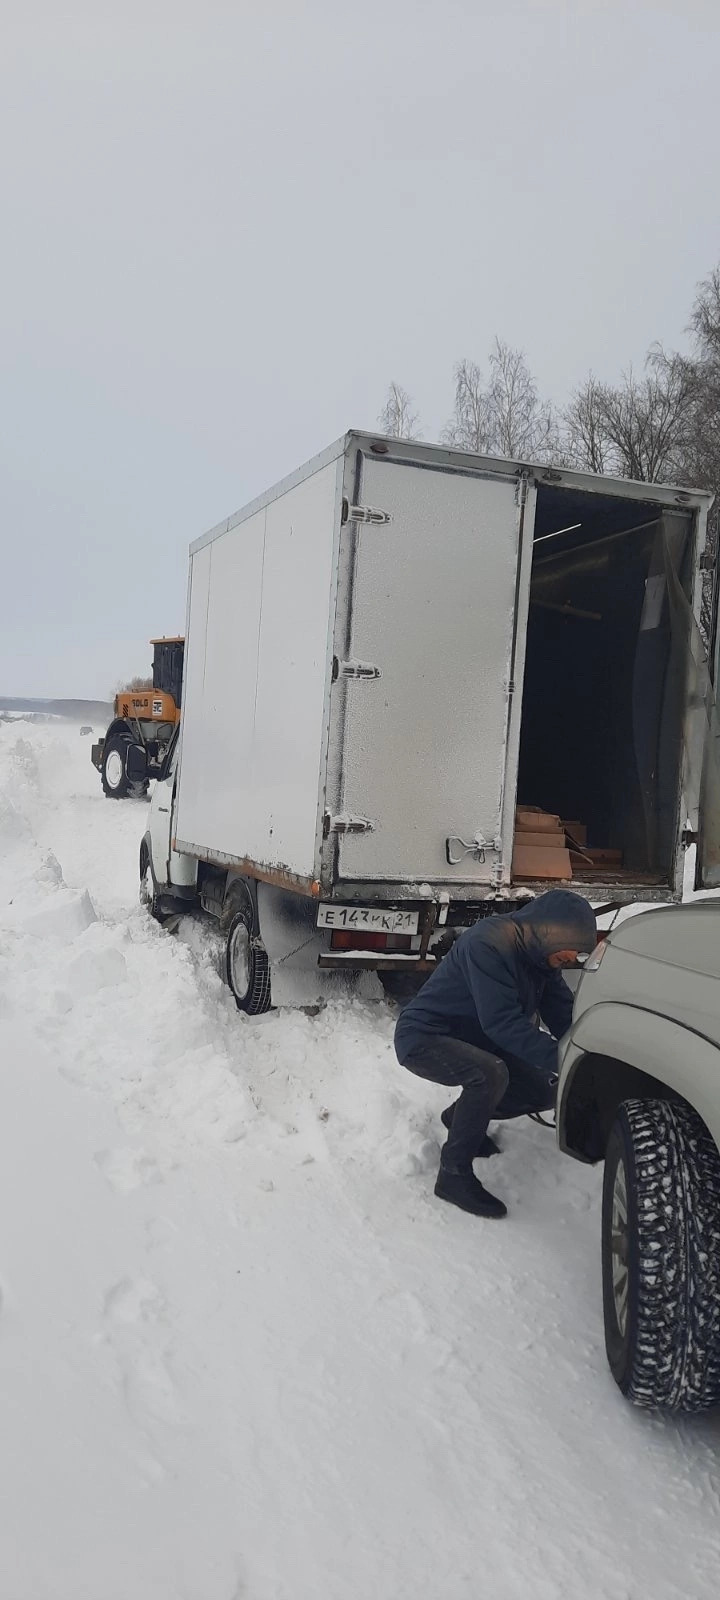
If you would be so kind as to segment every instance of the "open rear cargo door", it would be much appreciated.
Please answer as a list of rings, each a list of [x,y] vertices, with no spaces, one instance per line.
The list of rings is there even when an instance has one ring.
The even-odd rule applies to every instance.
[[[696,889],[720,889],[720,715],[718,707],[718,673],[720,669],[720,631],[718,627],[718,574],[716,570],[714,578],[712,650],[714,654],[712,683],[707,686],[704,725],[704,746],[698,824],[699,831],[695,880]]]
[[[380,674],[348,681],[342,762],[342,810],[346,831],[339,831],[338,870],[344,880],[418,883],[452,881],[485,887],[497,881],[505,811],[504,869],[509,876],[517,753],[508,762],[509,686],[513,675],[522,684],[522,660],[513,660],[525,626],[517,627],[518,610],[526,614],[517,573],[522,525],[531,544],[534,486],[523,507],[524,481],[363,455],[357,496],[361,504],[385,515],[381,522],[353,521],[345,531],[355,540],[349,657]]]
[[[706,749],[701,796],[699,838],[696,877],[696,888],[707,889],[720,889],[720,729],[716,706],[708,725],[708,744]]]

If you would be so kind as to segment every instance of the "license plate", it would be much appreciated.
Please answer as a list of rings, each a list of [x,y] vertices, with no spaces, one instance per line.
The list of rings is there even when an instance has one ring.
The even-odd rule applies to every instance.
[[[390,910],[381,908],[351,907],[336,905],[319,905],[316,925],[320,928],[379,932],[392,934],[399,933],[413,935],[418,931],[419,915],[417,911]]]

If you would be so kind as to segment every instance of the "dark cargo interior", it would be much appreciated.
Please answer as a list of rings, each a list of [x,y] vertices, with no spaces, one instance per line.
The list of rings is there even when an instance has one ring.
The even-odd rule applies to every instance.
[[[538,489],[522,715],[518,801],[587,825],[587,847],[618,850],[622,855],[612,871],[574,860],[573,877],[586,882],[623,880],[667,885],[671,880],[678,823],[686,644],[676,616],[690,590],[692,513],[647,503],[543,486]]]

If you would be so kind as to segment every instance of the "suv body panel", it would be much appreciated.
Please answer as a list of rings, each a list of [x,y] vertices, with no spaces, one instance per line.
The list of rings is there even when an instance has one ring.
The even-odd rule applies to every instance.
[[[656,1094],[664,1088],[688,1102],[703,1119],[720,1150],[720,900],[709,900],[675,908],[644,912],[628,919],[610,934],[597,969],[584,972],[577,988],[572,1027],[561,1043],[557,1112],[558,1140],[563,1151],[584,1160],[603,1158],[599,1142],[590,1154],[579,1138],[576,1113],[579,1097],[594,1074],[590,1103],[583,1113],[586,1131],[593,1117],[592,1094],[613,1096],[618,1063],[651,1080],[647,1092]],[[637,1093],[637,1079],[630,1074],[626,1094]]]

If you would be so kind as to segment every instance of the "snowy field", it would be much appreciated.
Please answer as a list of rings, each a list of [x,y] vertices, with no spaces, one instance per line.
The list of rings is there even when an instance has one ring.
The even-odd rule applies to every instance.
[[[383,1003],[332,1004],[316,1018],[289,1012],[242,1019],[217,975],[213,945],[197,923],[171,937],[137,906],[137,853],[148,810],[141,801],[106,802],[77,727],[0,725],[0,1600],[599,1600],[716,1600],[720,1567],[720,1419],[668,1420],[633,1411],[621,1400],[605,1366],[599,1297],[599,1173],[561,1158],[550,1134],[528,1122],[507,1128],[489,1183],[511,1206],[506,1223],[483,1222],[442,1206],[431,1195],[445,1093],[402,1072],[391,1053],[392,1015]]]

